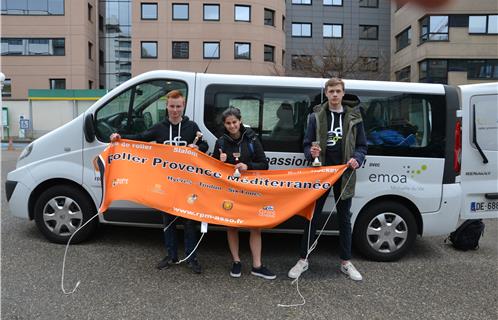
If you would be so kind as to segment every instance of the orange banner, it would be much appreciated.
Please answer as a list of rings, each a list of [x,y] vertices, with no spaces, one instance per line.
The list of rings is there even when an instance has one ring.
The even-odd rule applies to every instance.
[[[127,200],[189,219],[220,225],[239,227],[254,227],[271,228],[298,214],[310,219],[312,215],[315,200],[319,197],[338,180],[346,169],[346,165],[286,170],[258,170],[242,171],[241,178],[234,177],[234,166],[219,161],[193,148],[166,145],[125,140],[120,140],[109,145],[102,153],[99,158],[103,174],[103,199],[99,212],[105,212],[112,202],[118,200]]]

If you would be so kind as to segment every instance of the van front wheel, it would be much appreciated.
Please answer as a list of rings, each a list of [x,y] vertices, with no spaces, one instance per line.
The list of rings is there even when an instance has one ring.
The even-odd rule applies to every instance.
[[[415,218],[408,208],[399,203],[398,202],[380,202],[373,205],[360,214],[355,224],[353,239],[356,247],[366,258],[376,261],[394,261],[400,259],[409,249],[413,244],[415,240],[417,232],[417,228]]]
[[[59,243],[66,243],[71,235],[81,226],[97,212],[93,205],[93,201],[85,194],[74,186],[66,185],[57,185],[49,188],[43,192],[37,200],[35,204],[34,211],[35,221],[38,228],[46,238],[52,242]],[[98,225],[97,219],[94,219],[76,234],[71,241],[73,243],[81,242],[87,239],[96,229]]]

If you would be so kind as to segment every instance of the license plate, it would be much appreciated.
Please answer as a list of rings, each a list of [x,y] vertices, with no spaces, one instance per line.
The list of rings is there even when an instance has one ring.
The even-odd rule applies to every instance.
[[[471,202],[470,204],[470,208],[471,212],[481,212],[494,211],[498,211],[498,201],[491,201],[489,202]]]

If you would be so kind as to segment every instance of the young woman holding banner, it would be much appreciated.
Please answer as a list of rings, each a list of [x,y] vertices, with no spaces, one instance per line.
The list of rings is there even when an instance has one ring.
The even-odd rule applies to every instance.
[[[238,108],[230,107],[222,113],[222,119],[224,126],[224,135],[217,140],[214,148],[213,157],[222,161],[235,165],[236,170],[242,171],[249,170],[267,170],[269,166],[262,146],[255,133],[249,128],[247,128],[242,124],[241,113]],[[254,228],[250,230],[250,240],[249,240],[252,257],[252,267],[251,274],[260,277],[271,280],[276,278],[276,275],[262,265],[261,258],[262,241],[261,238],[261,229]],[[240,277],[241,273],[241,264],[239,254],[239,237],[237,228],[228,227],[227,232],[227,236],[229,247],[233,260],[233,264],[230,273],[231,277]]]

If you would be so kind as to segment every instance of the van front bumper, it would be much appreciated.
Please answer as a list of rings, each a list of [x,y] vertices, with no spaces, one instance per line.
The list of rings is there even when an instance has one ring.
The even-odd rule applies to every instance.
[[[29,219],[29,211],[28,207],[29,195],[31,194],[31,190],[26,186],[24,184],[17,181],[7,180],[5,185],[6,191],[7,200],[9,205],[9,210],[11,215],[19,217]]]
[[[10,199],[16,187],[17,183],[17,181],[13,181],[7,180],[5,184],[6,195],[7,201],[10,201]]]

